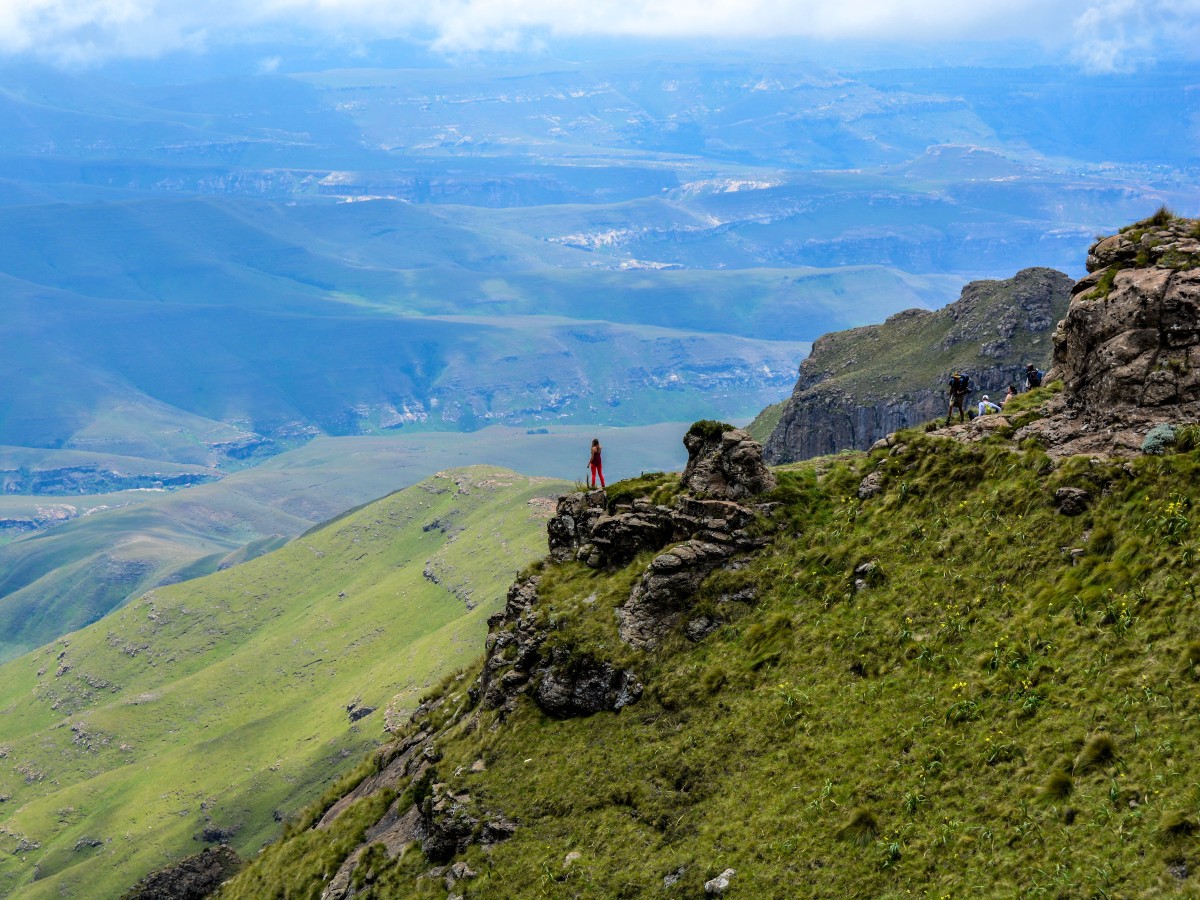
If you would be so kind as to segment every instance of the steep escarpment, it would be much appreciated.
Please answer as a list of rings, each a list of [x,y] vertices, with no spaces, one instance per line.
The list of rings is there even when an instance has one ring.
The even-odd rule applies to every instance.
[[[910,310],[892,316],[883,324],[827,334],[814,343],[811,355],[801,364],[799,379],[764,447],[767,460],[775,465],[849,449],[864,449],[889,432],[923,423],[946,412],[945,381],[956,370],[970,373],[978,390],[1003,395],[1008,383],[1024,384],[1024,366],[1031,362],[1043,369],[1049,364],[1052,328],[1066,310],[1072,282],[1065,274],[1046,268],[1030,268],[1005,281],[979,281],[966,285],[959,300],[938,311]]]

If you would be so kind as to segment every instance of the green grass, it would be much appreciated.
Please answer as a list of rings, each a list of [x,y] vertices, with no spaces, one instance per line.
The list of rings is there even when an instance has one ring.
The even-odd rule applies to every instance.
[[[266,555],[200,580],[154,590],[103,620],[0,668],[0,796],[0,845],[7,851],[37,843],[37,849],[0,854],[0,894],[16,897],[117,896],[144,873],[200,849],[198,838],[206,828],[224,830],[240,853],[250,857],[277,829],[277,816],[287,820],[383,740],[385,721],[400,721],[443,674],[470,663],[516,569],[544,551],[544,521],[563,482],[528,478],[496,467],[478,467],[441,474],[374,503]],[[355,700],[378,711],[351,724],[345,706]],[[427,567],[441,581],[437,586],[422,574]]]
[[[1185,889],[1169,867],[1200,862],[1200,762],[1191,750],[1199,742],[1195,563],[1200,549],[1200,453],[1193,451],[1112,464],[1073,457],[1054,469],[1040,451],[1018,452],[903,433],[900,452],[819,460],[780,469],[775,540],[746,567],[711,575],[694,602],[698,613],[718,611],[726,624],[697,645],[675,636],[649,655],[620,644],[613,615],[647,560],[608,574],[573,563],[541,566],[543,612],[555,626],[551,642],[634,668],[647,687],[640,702],[615,714],[552,721],[526,701],[501,725],[485,711],[477,729],[452,716],[440,741],[437,777],[522,825],[513,840],[486,852],[472,847],[464,858],[481,875],[457,888],[468,896],[700,896],[704,881],[731,867],[737,896],[1156,896]],[[415,848],[389,864],[375,858],[364,897],[433,896],[433,885],[413,880],[430,866]],[[284,896],[273,879],[307,868],[287,840],[271,848],[236,885],[256,884],[257,896]],[[1090,489],[1093,505],[1074,519],[1055,512],[1052,492],[1066,485]],[[857,499],[858,480],[872,468],[884,475],[885,491],[867,502]],[[877,565],[866,589],[854,590],[854,569],[871,560]],[[721,599],[746,586],[759,592],[752,603]],[[683,869],[673,889],[662,879]]]
[[[156,584],[204,575],[263,552],[331,517],[447,467],[488,463],[517,468],[529,474],[568,477],[584,471],[589,440],[599,434],[607,448],[608,473],[618,478],[646,469],[680,468],[686,456],[675,424],[623,429],[557,426],[548,434],[527,434],[527,429],[495,426],[468,435],[437,433],[322,438],[217,482],[172,492],[129,491],[100,497],[0,497],[0,514],[34,514],[39,507],[72,505],[78,510],[112,507],[0,546],[0,661],[19,655],[66,632],[86,626]],[[14,464],[38,467],[71,465],[134,466],[137,462],[69,451],[40,451],[9,448],[3,455]]]
[[[764,445],[768,440],[781,419],[783,411],[786,405],[786,400],[770,405],[764,408],[747,427],[746,429],[753,439]]]

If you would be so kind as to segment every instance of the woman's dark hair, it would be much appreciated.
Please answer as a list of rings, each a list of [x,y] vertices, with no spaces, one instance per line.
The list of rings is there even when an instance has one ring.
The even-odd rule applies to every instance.
[[[592,441],[592,446],[599,446],[599,442],[598,438],[594,438]]]

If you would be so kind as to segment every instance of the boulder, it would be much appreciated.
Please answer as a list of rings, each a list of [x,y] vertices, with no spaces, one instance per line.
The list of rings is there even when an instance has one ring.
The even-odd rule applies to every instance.
[[[775,477],[763,462],[762,446],[743,430],[735,428],[718,433],[701,431],[695,426],[683,437],[689,456],[682,480],[683,488],[699,497],[729,500],[740,500],[773,489],[776,485]]]

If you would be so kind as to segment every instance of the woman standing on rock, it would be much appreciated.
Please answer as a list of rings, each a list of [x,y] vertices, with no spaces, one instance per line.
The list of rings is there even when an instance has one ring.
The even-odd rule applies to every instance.
[[[598,476],[601,488],[605,488],[605,482],[602,470],[602,449],[598,439],[592,439],[589,463],[590,475],[590,485],[594,490]]]

